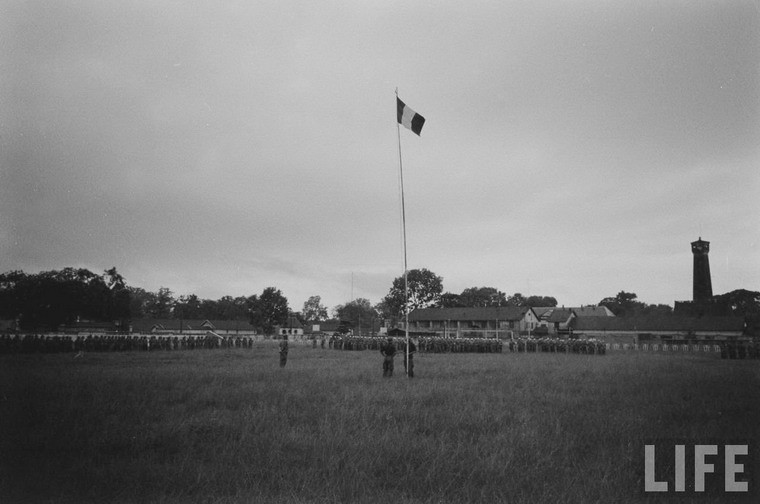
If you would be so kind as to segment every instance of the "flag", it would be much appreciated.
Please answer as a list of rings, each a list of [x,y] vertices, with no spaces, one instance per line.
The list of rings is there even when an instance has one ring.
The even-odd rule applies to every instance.
[[[419,136],[426,119],[407,106],[397,97],[397,120],[399,124],[401,124]]]

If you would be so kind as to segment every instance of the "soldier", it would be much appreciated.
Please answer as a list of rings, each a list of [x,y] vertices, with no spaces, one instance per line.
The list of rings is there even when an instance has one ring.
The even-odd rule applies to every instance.
[[[404,365],[406,373],[409,378],[414,378],[414,355],[417,351],[417,347],[413,339],[410,339],[408,349],[406,347],[406,343],[404,350]]]
[[[393,361],[396,352],[396,348],[391,337],[388,337],[387,342],[380,347],[380,353],[384,356],[383,365],[383,377],[392,377],[394,366],[394,361]]]
[[[284,335],[282,340],[279,345],[280,363],[280,367],[285,367],[287,361],[288,349],[288,336]]]

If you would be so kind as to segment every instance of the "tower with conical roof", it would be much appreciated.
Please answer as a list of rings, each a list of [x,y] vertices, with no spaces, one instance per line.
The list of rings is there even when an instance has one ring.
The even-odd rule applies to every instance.
[[[693,258],[693,303],[703,303],[712,299],[712,288],[708,254],[709,252],[709,242],[702,240],[700,236],[697,241],[691,243]]]

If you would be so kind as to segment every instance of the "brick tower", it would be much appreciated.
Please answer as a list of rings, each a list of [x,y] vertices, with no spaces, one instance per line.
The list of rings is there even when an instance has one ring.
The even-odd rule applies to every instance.
[[[709,301],[712,296],[712,288],[708,254],[709,252],[709,242],[704,241],[700,238],[696,241],[691,243],[692,252],[694,257],[693,260],[693,303],[702,303]]]

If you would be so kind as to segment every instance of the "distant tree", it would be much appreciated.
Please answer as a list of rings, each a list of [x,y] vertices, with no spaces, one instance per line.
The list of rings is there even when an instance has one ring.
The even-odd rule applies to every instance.
[[[636,305],[633,310],[633,314],[637,315],[648,316],[655,316],[660,317],[665,316],[669,316],[673,314],[673,307],[663,304],[651,304],[647,305],[644,303],[639,304],[641,305]]]
[[[459,303],[466,307],[490,307],[507,306],[507,301],[506,294],[493,287],[472,287],[463,290],[459,297]]]
[[[756,317],[760,315],[760,292],[743,289],[739,289],[720,295],[713,296],[717,311],[730,315],[748,317]]]
[[[11,319],[15,320],[24,310],[24,305],[27,301],[28,295],[27,291],[30,287],[29,277],[21,269],[0,274],[0,317],[6,319]]]
[[[515,293],[507,299],[507,305],[510,306],[517,306],[517,307],[526,305],[526,300],[521,293]]]
[[[530,296],[525,299],[525,305],[532,307],[556,307],[558,304],[556,298],[548,296]]]
[[[224,296],[216,302],[217,313],[215,318],[223,320],[241,320],[246,318],[247,314],[247,298],[243,297],[234,298],[231,296]]]
[[[117,272],[116,266],[104,271],[103,278],[107,285],[111,289],[126,289],[126,282],[123,276]]]
[[[189,320],[190,319],[199,319],[204,318],[202,313],[201,302],[197,295],[193,294],[185,295],[179,297],[176,302],[174,308],[174,318]]]
[[[645,305],[637,300],[637,294],[621,291],[614,297],[609,297],[602,299],[597,306],[605,306],[617,316],[622,317],[634,315],[642,309]]]
[[[251,296],[248,300],[250,308],[250,324],[260,328],[266,334],[272,334],[276,325],[284,325],[287,321],[289,311],[287,299],[282,294],[279,290],[273,287],[269,287],[264,290],[260,296]]]
[[[166,287],[160,287],[159,289],[148,303],[147,307],[147,312],[154,318],[171,318],[175,301],[171,290]]]
[[[131,318],[144,318],[149,316],[148,307],[155,300],[155,294],[138,287],[131,287],[131,286],[126,288],[129,293],[129,309]]]
[[[408,307],[409,311],[420,308],[440,305],[441,294],[443,290],[441,277],[424,268],[409,270],[407,274],[408,290]],[[384,299],[388,312],[394,317],[402,316],[407,305],[407,300],[405,296],[405,284],[404,275],[394,279],[391,289]]]
[[[448,308],[465,307],[465,304],[461,300],[459,294],[447,292],[441,295],[439,306],[443,308]]]
[[[54,270],[28,275],[20,271],[14,271],[4,274],[0,278],[0,308],[4,316],[18,320],[22,328],[31,330],[46,329],[56,330],[61,324],[70,324],[79,320],[88,320],[105,321],[114,320],[118,315],[115,310],[114,295],[107,285],[103,277],[83,268],[68,268],[58,271]]]
[[[358,328],[361,332],[362,328],[373,327],[375,319],[379,318],[379,314],[372,306],[369,300],[364,298],[358,298],[343,305],[336,306],[333,311],[334,317],[341,321],[347,321],[351,322],[352,326]]]
[[[320,322],[326,320],[328,315],[327,308],[321,304],[321,296],[310,296],[307,301],[303,303],[303,308],[301,315],[303,321],[310,322]]]
[[[104,271],[103,278],[110,291],[109,310],[112,319],[117,321],[121,330],[124,331],[128,330],[128,323],[131,318],[131,295],[123,276],[117,272],[116,266]]]
[[[386,302],[384,298],[373,307],[375,311],[381,319],[386,320],[392,320],[398,317],[396,313],[391,312],[392,308],[391,309]]]

